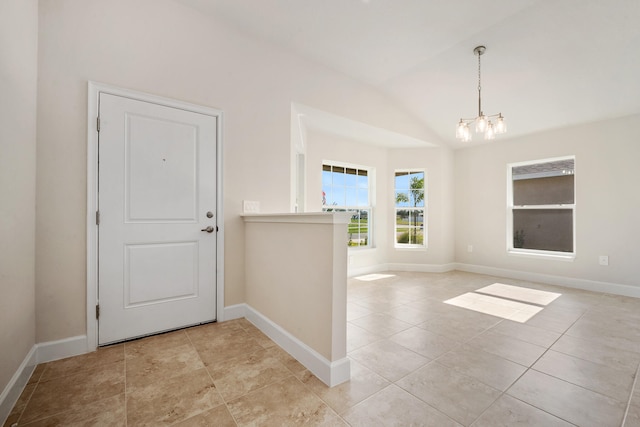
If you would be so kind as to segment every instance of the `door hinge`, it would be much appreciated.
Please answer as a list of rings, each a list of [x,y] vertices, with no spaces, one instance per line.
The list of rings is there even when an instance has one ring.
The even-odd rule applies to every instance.
[[[97,117],[96,122],[97,132],[100,132],[100,117]]]
[[[100,212],[98,211],[96,211],[96,225],[100,225]]]
[[[100,308],[99,304],[95,306],[96,314],[96,319],[99,319],[100,313]]]

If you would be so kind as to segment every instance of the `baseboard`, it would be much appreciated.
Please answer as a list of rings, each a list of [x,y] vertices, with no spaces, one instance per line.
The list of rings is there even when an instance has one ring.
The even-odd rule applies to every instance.
[[[346,357],[336,361],[331,362],[307,345],[292,335],[281,327],[247,304],[240,304],[233,310],[240,310],[240,306],[244,306],[245,313],[244,317],[264,333],[284,350],[297,360],[317,377],[330,387],[332,387],[350,380],[350,360]]]
[[[0,396],[0,420],[4,423],[27,383],[35,368],[38,364],[87,353],[88,349],[87,336],[78,336],[55,341],[35,344],[27,355],[18,369]]]
[[[246,313],[246,304],[238,304],[230,306],[224,307],[223,317],[223,321],[233,320],[245,317]]]
[[[459,263],[455,263],[455,269],[467,272],[497,276],[509,278],[562,286],[589,291],[619,295],[624,296],[640,298],[640,287],[631,286],[627,285],[583,279],[552,275],[485,266]]]
[[[80,355],[89,352],[87,339],[87,335],[83,335],[64,339],[37,344],[37,362],[38,364],[56,360],[68,357]]]
[[[419,264],[397,263],[391,263],[386,266],[388,266],[388,271],[398,271],[415,272],[438,273],[443,273],[455,270],[456,268],[456,263],[440,264]]]
[[[348,268],[348,277],[355,277],[368,274],[378,273],[392,271],[421,272],[434,273],[445,273],[456,269],[456,263],[439,264],[441,265],[433,264],[424,264],[402,263],[387,263],[383,264],[379,264],[370,266],[355,268]]]
[[[28,353],[0,395],[0,425],[4,425],[4,423],[10,414],[13,408],[29,380],[37,364],[37,345],[34,345]]]
[[[537,282],[596,292],[640,298],[640,287],[621,284],[545,274],[478,265],[459,263],[450,263],[438,265],[429,264],[389,263],[353,269],[349,269],[349,277],[353,277],[368,274],[392,271],[423,272],[432,273],[443,273],[455,270],[503,277]]]
[[[347,273],[348,277],[355,277],[370,274],[384,272],[389,270],[388,264],[378,264],[370,266],[362,267],[358,267],[354,268],[348,267]]]

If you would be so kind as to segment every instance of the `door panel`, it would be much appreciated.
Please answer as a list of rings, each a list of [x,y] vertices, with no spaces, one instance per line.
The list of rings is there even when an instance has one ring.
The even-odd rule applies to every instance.
[[[198,296],[198,242],[185,242],[181,243],[169,243],[146,245],[126,245],[124,296],[125,296],[125,308],[155,303],[161,303],[186,298],[193,298]]]
[[[127,113],[126,117],[125,158],[125,198],[127,217],[127,222],[147,222],[151,221],[174,222],[196,222],[198,169],[197,164],[197,127],[191,124],[177,123]]]
[[[209,321],[216,319],[216,233],[200,231],[211,225],[215,230],[216,218],[207,218],[206,212],[216,212],[216,147],[217,125],[215,117],[114,95],[100,94],[99,172],[99,291],[100,316],[98,329],[99,345]]]

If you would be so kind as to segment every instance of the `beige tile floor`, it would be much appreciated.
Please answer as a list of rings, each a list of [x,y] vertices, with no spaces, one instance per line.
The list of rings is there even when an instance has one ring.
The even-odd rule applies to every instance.
[[[368,281],[350,279],[348,297],[348,350],[352,365],[352,381],[329,389],[245,319],[200,326],[104,348],[93,353],[39,365],[5,425],[54,426],[58,425],[109,426],[168,425],[191,426],[282,426],[286,425],[419,426],[640,426],[640,392],[635,382],[640,362],[640,300],[467,273],[453,272],[441,274],[413,273],[389,273],[391,277]],[[562,294],[524,324],[442,302],[495,283],[499,283]]]

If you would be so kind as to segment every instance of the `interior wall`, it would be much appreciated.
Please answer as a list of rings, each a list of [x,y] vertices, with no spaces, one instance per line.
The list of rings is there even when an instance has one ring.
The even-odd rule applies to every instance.
[[[36,124],[38,0],[3,0],[0,5],[0,106],[0,243],[0,326],[0,394],[7,385],[35,343],[35,192],[36,160]]]
[[[640,121],[640,115],[621,118],[551,131],[509,140],[497,140],[491,143],[455,151],[455,219],[456,223],[455,250],[456,261],[466,264],[538,273],[617,284],[640,287],[637,262],[640,257],[640,250],[635,244],[635,238],[640,235],[640,222],[637,215],[640,210],[640,193],[637,188],[640,177],[640,169],[637,164],[640,157],[640,146],[637,142],[637,125]],[[576,234],[576,256],[573,262],[506,254],[506,237],[507,163],[544,159],[575,154]],[[599,265],[599,255],[609,255],[609,266]],[[473,252],[468,252],[467,245],[473,245]]]
[[[388,191],[388,180],[384,178],[388,175],[386,160],[387,149],[370,145],[366,143],[345,139],[337,136],[311,131],[307,131],[306,171],[306,204],[308,212],[322,212],[322,165],[324,161],[346,163],[370,168],[374,170],[372,186],[371,199],[373,206],[372,222],[373,248],[348,248],[348,269],[355,269],[379,265],[386,263],[389,234],[388,210],[385,205]],[[345,234],[345,246],[347,241]]]
[[[322,110],[425,140],[434,139],[424,126],[370,87],[261,41],[245,36],[215,17],[206,16],[171,0],[58,0],[41,2],[39,14],[39,38],[37,227],[37,341],[41,343],[86,333],[86,231],[87,81],[91,80],[220,109],[224,112],[224,158],[225,302],[227,306],[244,302],[244,228],[240,217],[243,200],[259,200],[262,212],[288,212],[290,208],[290,136],[291,102],[299,102]]]

